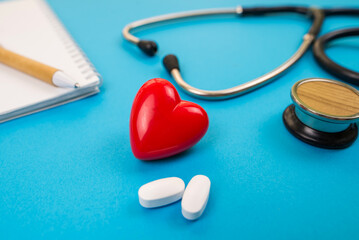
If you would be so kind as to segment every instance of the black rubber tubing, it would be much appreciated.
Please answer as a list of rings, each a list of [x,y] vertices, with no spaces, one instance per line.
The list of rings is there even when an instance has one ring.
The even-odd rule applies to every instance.
[[[309,9],[311,8],[299,6],[279,6],[277,7],[247,7],[243,8],[241,15],[245,16],[249,15],[253,15],[254,16],[267,14],[284,13],[295,13],[304,14],[304,15],[308,14],[310,10]]]
[[[316,60],[321,67],[331,74],[343,80],[355,85],[359,85],[359,73],[344,67],[331,60],[325,52],[326,45],[330,42],[337,39],[354,36],[359,36],[359,28],[351,28],[347,29],[343,29],[331,32],[324,35],[319,38],[315,42],[313,46],[313,53]]]

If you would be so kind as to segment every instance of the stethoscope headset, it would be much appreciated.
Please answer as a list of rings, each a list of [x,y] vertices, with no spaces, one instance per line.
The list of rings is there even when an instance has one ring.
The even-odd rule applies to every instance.
[[[149,56],[154,56],[158,49],[157,44],[153,41],[140,39],[131,34],[132,31],[141,27],[173,20],[202,16],[217,15],[256,16],[277,13],[295,13],[309,17],[312,21],[310,29],[304,36],[301,44],[296,52],[286,61],[281,65],[268,73],[245,83],[231,88],[221,90],[209,91],[196,88],[184,81],[180,72],[179,62],[176,56],[171,54],[164,57],[163,63],[168,72],[170,73],[176,82],[184,91],[193,96],[204,99],[213,100],[225,99],[239,96],[271,82],[273,80],[288,69],[301,58],[311,45],[314,43],[313,50],[314,55],[319,65],[332,74],[344,80],[353,84],[359,85],[359,73],[346,68],[332,61],[325,53],[325,46],[331,41],[340,38],[359,35],[359,28],[344,29],[332,32],[325,35],[316,40],[324,20],[326,16],[349,15],[359,15],[359,9],[344,8],[330,9],[324,9],[304,7],[285,6],[277,7],[257,7],[245,8],[240,6],[236,8],[201,10],[175,13],[153,17],[133,22],[127,25],[123,30],[123,35],[126,40],[138,46],[143,52]]]

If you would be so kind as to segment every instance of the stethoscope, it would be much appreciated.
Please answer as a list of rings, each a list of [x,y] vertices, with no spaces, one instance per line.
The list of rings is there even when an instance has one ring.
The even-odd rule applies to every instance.
[[[327,43],[335,39],[350,36],[355,36],[359,35],[359,28],[346,29],[332,32],[327,34],[316,40],[324,20],[325,16],[342,15],[359,15],[359,9],[348,9],[344,8],[332,9],[323,9],[303,7],[284,6],[280,7],[258,7],[244,8],[240,6],[236,8],[201,10],[175,13],[153,17],[133,22],[125,26],[122,33],[125,39],[139,47],[143,52],[149,56],[153,56],[157,51],[157,44],[153,41],[143,40],[136,37],[130,32],[141,27],[172,20],[203,16],[216,15],[254,16],[275,13],[297,13],[308,17],[312,20],[312,24],[309,30],[304,36],[301,44],[296,52],[286,61],[281,65],[268,73],[245,83],[231,88],[212,91],[196,88],[184,81],[180,72],[179,62],[176,56],[171,54],[164,57],[163,62],[164,66],[178,84],[184,91],[193,96],[204,99],[213,100],[226,99],[242,95],[271,82],[273,80],[288,69],[301,58],[314,41],[315,43],[313,49],[315,58],[322,67],[332,74],[348,82],[359,85],[359,73],[346,68],[332,61],[325,53],[325,47]]]

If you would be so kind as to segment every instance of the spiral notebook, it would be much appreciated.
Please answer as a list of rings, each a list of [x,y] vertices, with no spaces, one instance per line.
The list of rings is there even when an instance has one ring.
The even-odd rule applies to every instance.
[[[75,79],[84,87],[77,89],[67,89],[55,87],[41,81],[4,65],[0,63],[0,123],[9,120],[43,110],[63,104],[98,93],[102,81],[100,76],[88,59],[44,0],[12,0],[8,1],[0,1],[0,45],[9,50],[62,70]]]

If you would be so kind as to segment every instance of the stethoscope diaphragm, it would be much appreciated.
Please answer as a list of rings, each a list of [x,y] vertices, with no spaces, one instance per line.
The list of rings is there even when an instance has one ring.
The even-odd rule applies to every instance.
[[[356,139],[358,134],[358,128],[356,122],[359,122],[359,91],[352,87],[342,82],[327,79],[315,78],[298,81],[291,89],[291,97],[294,103],[287,107],[283,114],[283,120],[286,127],[294,136],[305,142],[315,146],[324,148],[337,149],[349,147]]]

